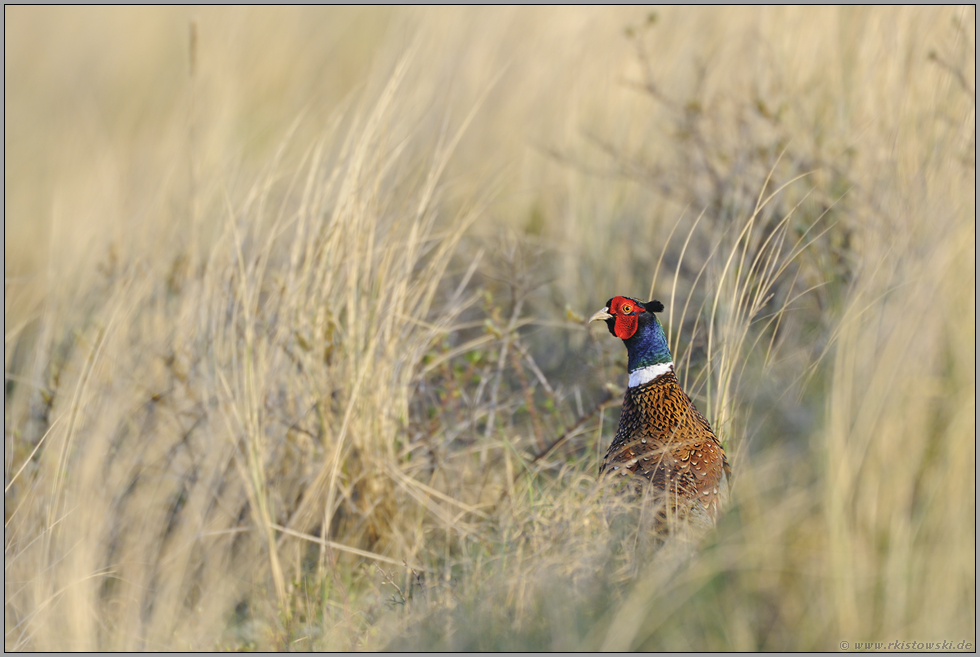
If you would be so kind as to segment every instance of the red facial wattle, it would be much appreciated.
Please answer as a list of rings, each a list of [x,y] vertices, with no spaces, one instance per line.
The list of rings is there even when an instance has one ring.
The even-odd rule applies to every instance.
[[[646,310],[634,300],[623,297],[614,297],[609,304],[609,311],[614,317],[614,331],[616,336],[625,340],[631,338],[636,332],[638,325],[638,313]]]
[[[624,340],[630,338],[635,334],[638,324],[638,318],[634,315],[615,315],[614,329],[616,336]]]

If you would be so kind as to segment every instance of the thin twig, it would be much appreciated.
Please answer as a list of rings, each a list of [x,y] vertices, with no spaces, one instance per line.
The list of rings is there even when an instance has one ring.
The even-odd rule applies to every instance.
[[[524,472],[516,476],[515,480],[525,473],[529,471],[530,466],[547,457],[560,447],[590,419],[597,413],[611,405],[613,401],[613,393],[607,392],[600,402],[595,405],[592,410],[578,419],[575,424],[566,431],[549,445],[530,462]]]

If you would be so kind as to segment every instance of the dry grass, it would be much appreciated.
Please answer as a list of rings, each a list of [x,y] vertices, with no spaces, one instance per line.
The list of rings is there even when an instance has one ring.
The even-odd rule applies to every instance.
[[[975,10],[968,8],[669,9],[650,16],[637,9],[48,9],[5,8],[5,648],[9,650],[337,649],[422,648],[462,649],[833,650],[843,641],[971,641],[975,639]],[[595,484],[596,465],[616,426],[625,355],[618,341],[581,321],[615,293],[660,298],[682,383],[722,436],[734,468],[733,504],[710,536],[655,545],[632,507]]]

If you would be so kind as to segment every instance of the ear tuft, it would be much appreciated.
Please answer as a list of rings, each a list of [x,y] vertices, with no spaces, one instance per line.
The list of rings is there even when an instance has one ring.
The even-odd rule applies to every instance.
[[[664,305],[660,301],[656,300],[652,300],[648,302],[641,304],[648,311],[656,313],[661,313],[664,309]]]

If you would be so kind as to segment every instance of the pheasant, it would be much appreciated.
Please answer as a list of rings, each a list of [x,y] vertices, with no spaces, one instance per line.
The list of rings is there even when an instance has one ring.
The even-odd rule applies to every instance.
[[[644,303],[628,297],[615,296],[588,321],[604,320],[610,332],[624,341],[628,354],[629,387],[626,392],[618,430],[600,466],[600,476],[621,475],[625,477],[638,474],[651,482],[653,492],[664,500],[660,517],[686,518],[697,525],[713,525],[727,499],[730,468],[723,448],[707,421],[679,386],[664,330],[655,313],[664,311],[663,303],[655,300]]]

